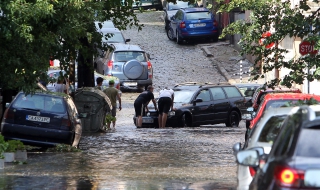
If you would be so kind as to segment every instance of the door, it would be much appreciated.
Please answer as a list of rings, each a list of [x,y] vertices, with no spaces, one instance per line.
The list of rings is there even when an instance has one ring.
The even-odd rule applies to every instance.
[[[171,22],[170,23],[171,27],[173,31],[173,36],[176,37],[176,35],[178,28],[179,22],[182,20],[183,16],[183,12],[179,10],[175,15],[173,20],[170,19]]]
[[[211,118],[213,116],[212,113],[213,113],[212,100],[210,92],[208,89],[201,89],[203,90],[199,91],[194,100],[200,99],[203,101],[201,102],[196,102],[194,106],[193,107],[192,112],[195,125],[196,124],[210,124]]]
[[[213,119],[214,123],[218,123],[223,122],[227,119],[228,115],[228,112],[230,108],[230,104],[228,98],[227,98],[225,93],[221,87],[213,87],[209,89],[212,94],[213,100]]]

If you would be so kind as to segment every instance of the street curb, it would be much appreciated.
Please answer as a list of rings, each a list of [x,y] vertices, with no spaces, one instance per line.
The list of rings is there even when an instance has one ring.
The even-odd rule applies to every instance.
[[[216,60],[211,52],[208,48],[211,47],[216,47],[214,46],[202,46],[201,49],[204,53],[206,57],[210,57],[211,62],[212,60],[213,65],[216,65],[218,70],[225,78],[228,82],[228,83],[233,84],[237,83],[236,82],[225,69],[221,64],[223,64]]]

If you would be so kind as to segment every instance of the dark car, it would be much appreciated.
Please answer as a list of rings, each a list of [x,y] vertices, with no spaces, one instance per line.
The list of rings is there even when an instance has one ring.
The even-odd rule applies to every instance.
[[[320,151],[319,147],[320,141],[319,134],[320,136],[320,105],[315,106],[303,106],[294,108],[290,113],[284,122],[280,132],[274,142],[269,155],[262,159],[255,151],[249,150],[241,151],[237,153],[237,160],[240,164],[259,168],[260,163],[264,163],[261,169],[258,169],[257,172],[250,185],[249,189],[287,189],[320,189],[308,187],[304,181],[305,172],[310,169],[320,168]]]
[[[197,7],[197,4],[195,3],[191,3],[188,1],[182,1],[170,2],[164,1],[163,4],[164,4],[163,8],[164,14],[163,12],[163,16],[165,27],[165,29],[168,29],[168,26],[170,22],[170,18],[174,15],[175,15],[178,10],[182,8]]]
[[[21,141],[25,144],[43,147],[49,147],[58,144],[66,144],[74,146],[78,146],[82,131],[82,127],[76,107],[71,97],[65,94],[48,92],[37,92],[31,95],[20,92],[8,106],[4,114],[4,117],[1,124],[1,134],[8,140],[12,139]]]
[[[140,9],[140,8],[145,10],[150,9],[162,10],[163,7],[162,6],[161,0],[134,0],[133,5],[132,3],[132,8],[135,10]]]
[[[245,97],[241,93],[237,87],[233,85],[189,83],[178,84],[173,88],[174,92],[174,106],[175,110],[168,113],[167,126],[176,127],[194,127],[202,125],[225,123],[227,127],[238,126],[241,119],[242,112],[246,110],[245,103]],[[149,113],[143,116],[143,126],[150,125],[157,126],[157,111],[149,109]]]
[[[246,97],[252,98],[257,88],[264,86],[262,85],[264,84],[252,83],[236,83],[238,84],[233,84],[238,87],[242,94]]]
[[[185,40],[190,40],[195,39],[197,40],[202,39],[206,39],[211,40],[215,42],[218,41],[219,35],[218,28],[218,24],[214,16],[208,9],[204,8],[183,8],[178,10],[176,14],[170,18],[170,22],[167,31],[167,35],[170,40],[176,40],[177,43],[180,44]]]
[[[119,44],[112,44],[111,46],[112,48],[105,52],[103,57],[96,58],[97,68],[102,68],[98,70],[103,70],[104,75],[113,76],[119,78],[120,82],[120,90],[141,89],[146,89],[148,85],[152,85],[153,81],[153,68],[151,63],[149,54],[147,53],[137,45],[123,44],[117,43]]]

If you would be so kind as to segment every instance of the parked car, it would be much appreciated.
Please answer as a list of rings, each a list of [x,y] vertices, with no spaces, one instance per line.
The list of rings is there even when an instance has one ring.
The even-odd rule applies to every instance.
[[[115,27],[114,23],[110,20],[106,20],[108,21],[100,22],[98,21],[94,22],[97,29],[98,30],[106,28],[115,28]],[[101,24],[101,29],[100,27]]]
[[[261,169],[259,169],[260,157],[256,150],[245,150],[237,153],[237,161],[238,163],[246,166],[258,168],[258,169],[250,185],[249,189],[263,190],[266,189],[320,189],[317,187],[312,188],[313,184],[305,183],[304,179],[306,176],[308,170],[316,168],[320,168],[320,151],[319,147],[320,141],[319,134],[320,136],[320,129],[319,125],[320,121],[320,105],[315,106],[304,106],[293,108],[284,122],[279,134],[274,142],[269,155],[265,159],[264,157],[265,163]]]
[[[104,75],[113,76],[119,78],[120,82],[120,90],[139,89],[146,89],[148,85],[152,85],[153,81],[153,69],[152,65],[150,61],[150,55],[147,53],[137,45],[121,44],[111,44],[112,48],[105,52],[103,56],[96,59],[97,67]]]
[[[253,83],[238,83],[233,85],[237,86],[243,95],[243,96],[247,97],[252,98],[255,92],[258,88],[263,86],[263,84]]]
[[[183,8],[178,10],[176,14],[170,18],[169,26],[167,31],[167,35],[170,40],[176,40],[177,44],[181,44],[184,40],[199,39],[203,38],[207,39],[215,41],[214,42],[218,41],[219,34],[218,29],[218,24],[216,20],[214,15],[208,9],[204,8]]]
[[[134,10],[140,9],[141,8],[145,10],[150,9],[162,10],[163,7],[162,6],[161,0],[134,0],[133,4],[132,6]]]
[[[166,31],[168,28],[168,27],[170,20],[171,17],[176,14],[176,13],[180,8],[184,8],[197,7],[197,4],[195,3],[191,3],[188,1],[179,1],[179,0],[175,2],[170,2],[164,1],[163,12],[164,10],[163,17]]]
[[[242,112],[246,110],[245,103],[245,98],[236,86],[232,85],[213,84],[203,83],[184,83],[177,85],[173,88],[174,92],[174,106],[175,110],[168,112],[167,126],[176,127],[194,127],[202,125],[225,123],[229,127],[237,127],[241,119]],[[158,114],[155,110],[149,109],[149,113],[143,116],[142,126],[153,124],[153,126],[158,126],[157,120]],[[135,117],[133,119],[135,123]]]
[[[260,120],[248,139],[248,143],[241,149],[241,143],[237,143],[233,146],[234,156],[239,151],[243,149],[246,150],[254,149],[258,147],[263,147],[264,152],[263,153],[264,155],[268,155],[271,149],[273,143],[278,134],[285,119],[293,107],[287,107],[285,108],[279,108],[271,109],[265,112],[263,116]],[[238,164],[237,169],[237,189],[245,190],[249,189],[249,185],[251,182],[255,173],[255,168],[245,166]]]
[[[54,91],[54,87],[56,83],[55,82],[58,78],[60,76],[60,72],[62,72],[62,75],[65,75],[67,73],[63,70],[49,70],[47,73],[49,80],[49,81],[53,81],[46,85],[46,87],[48,90],[53,92]],[[120,92],[121,94],[120,87],[120,82],[119,78],[112,76],[108,76],[100,74],[96,72],[94,72],[94,81],[95,79],[95,82],[98,77],[102,77],[104,79],[102,85],[102,87],[103,89],[109,87],[109,80],[114,80],[115,82],[115,83],[114,87],[118,89]],[[75,91],[78,87],[77,76],[76,74],[75,83]]]
[[[82,131],[81,118],[78,114],[77,109],[71,97],[62,93],[42,92],[37,92],[34,94],[26,94],[20,91],[11,103],[7,103],[7,108],[4,114],[4,117],[1,124],[1,133],[6,140],[20,140],[25,144],[43,147],[48,147],[60,144],[66,144],[74,146],[78,146]]]
[[[264,112],[270,108],[287,107],[289,107],[293,104],[300,100],[303,101],[308,100],[312,98],[318,101],[320,101],[320,96],[318,95],[299,93],[278,93],[280,94],[275,93],[275,94],[270,93],[265,95],[257,111],[255,112],[253,111],[251,115],[253,115],[250,125],[246,133],[246,138],[244,139],[247,139],[247,137],[250,133],[252,129],[254,129]]]
[[[99,32],[103,35],[102,40],[103,43],[111,44],[112,43],[124,43],[130,42],[130,39],[126,39],[121,31],[117,28],[100,28],[102,29],[98,29],[98,33]]]
[[[302,93],[300,89],[296,88],[278,87],[273,88],[275,89],[269,88],[265,87],[267,86],[262,85],[256,89],[252,97],[252,99],[247,99],[248,105],[248,107],[252,107],[254,112],[256,112],[265,95],[267,94],[274,93]],[[246,120],[246,128],[249,128],[252,118],[251,114],[249,112],[248,114],[244,114],[242,119]]]

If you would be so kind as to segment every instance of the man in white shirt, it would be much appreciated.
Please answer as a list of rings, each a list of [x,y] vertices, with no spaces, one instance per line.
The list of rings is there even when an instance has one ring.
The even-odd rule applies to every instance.
[[[173,109],[174,95],[174,91],[171,89],[164,89],[159,92],[158,110],[159,108],[159,116],[158,118],[159,128],[165,128],[167,119],[167,116],[170,109],[170,107],[172,111]]]

